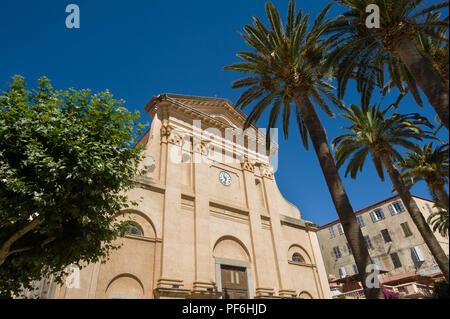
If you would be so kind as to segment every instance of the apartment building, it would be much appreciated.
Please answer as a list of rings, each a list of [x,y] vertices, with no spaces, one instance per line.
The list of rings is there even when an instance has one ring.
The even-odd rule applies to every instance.
[[[424,276],[432,276],[440,273],[438,266],[398,195],[396,195],[371,205],[356,212],[357,218],[374,264],[378,265],[382,273],[379,278],[383,282],[387,282],[392,278],[400,278],[412,274]],[[336,278],[345,278],[357,274],[358,272],[351,250],[338,219],[322,226],[318,234],[320,246],[326,270],[330,281]],[[422,213],[426,219],[436,208],[433,201],[412,195]],[[436,231],[435,235],[448,257],[449,245],[449,239]]]

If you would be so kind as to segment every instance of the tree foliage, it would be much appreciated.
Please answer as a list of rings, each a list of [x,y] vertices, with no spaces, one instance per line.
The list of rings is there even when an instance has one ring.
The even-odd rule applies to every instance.
[[[132,203],[128,203],[125,192],[133,186],[132,177],[143,172],[139,165],[143,155],[141,146],[133,147],[143,126],[137,123],[139,112],[131,113],[123,106],[123,101],[115,100],[108,91],[94,94],[89,90],[70,89],[65,91],[54,90],[47,78],[40,78],[36,89],[28,90],[22,77],[15,76],[8,90],[0,91],[0,295],[8,296],[19,291],[20,287],[30,288],[30,282],[52,274],[61,283],[65,267],[71,264],[83,265],[105,259],[113,249],[119,248],[112,242],[125,231],[123,225],[117,221],[118,215]]]
[[[445,279],[442,280],[437,282],[432,285],[432,286],[434,293],[434,298],[437,299],[449,299],[449,282]]]
[[[416,150],[417,145],[410,140],[422,141],[425,138],[433,138],[430,132],[422,130],[421,125],[432,129],[432,126],[427,119],[416,113],[405,114],[395,113],[388,116],[387,114],[392,108],[382,110],[380,105],[373,106],[369,105],[364,105],[361,107],[353,104],[345,108],[346,113],[339,114],[344,118],[350,121],[352,125],[344,128],[351,132],[343,134],[333,139],[332,144],[335,149],[336,164],[340,169],[348,160],[348,165],[344,176],[350,174],[351,178],[356,178],[357,174],[362,171],[367,155],[372,154],[372,161],[381,180],[385,181],[383,166],[380,155],[384,153],[390,154],[394,160],[400,161],[402,158],[399,147],[411,150]]]
[[[334,87],[326,81],[329,74],[323,73],[322,67],[325,62],[325,56],[330,48],[331,38],[326,40],[320,39],[331,19],[324,19],[332,3],[326,6],[314,20],[310,27],[310,13],[305,14],[301,8],[296,14],[295,1],[290,1],[288,9],[287,21],[284,27],[278,11],[270,2],[266,3],[266,13],[270,26],[266,27],[258,17],[253,17],[253,25],[244,25],[245,33],[241,34],[247,44],[252,48],[254,52],[240,52],[236,55],[246,62],[238,62],[224,68],[249,75],[233,82],[232,88],[247,88],[236,102],[236,106],[242,109],[257,101],[245,122],[244,128],[250,127],[251,123],[257,122],[265,110],[270,109],[270,114],[267,129],[275,127],[279,116],[282,115],[282,125],[285,138],[288,138],[288,131],[291,115],[295,117],[304,146],[308,149],[308,133],[300,110],[291,104],[298,94],[298,90],[304,90],[311,99],[329,116],[335,116],[327,101],[339,106],[343,103],[332,94]],[[267,135],[267,145],[269,146],[269,135]]]
[[[443,144],[434,148],[432,143],[423,145],[421,148],[419,144],[414,152],[405,152],[405,157],[396,164],[401,168],[403,180],[405,180],[405,184],[409,187],[420,181],[425,181],[430,191],[432,198],[436,201],[439,208],[443,208],[448,211],[448,194],[445,189],[445,185],[448,184],[449,170],[449,155],[448,144]]]
[[[448,29],[448,20],[441,18],[440,11],[448,7],[448,1],[430,5],[426,0],[338,0],[347,10],[334,20],[329,23],[327,33],[334,35],[336,45],[328,57],[327,66],[335,68],[335,75],[338,82],[338,97],[343,99],[349,79],[355,79],[357,83],[357,89],[361,96],[361,103],[365,104],[369,102],[375,87],[390,89],[395,86],[402,93],[409,91],[421,107],[423,103],[416,82],[412,75],[393,47],[399,37],[407,37],[413,39],[419,48],[435,57],[442,55],[441,44],[449,42],[445,34]],[[371,4],[377,5],[380,10],[380,28],[367,28],[366,23],[367,14],[366,9]]]

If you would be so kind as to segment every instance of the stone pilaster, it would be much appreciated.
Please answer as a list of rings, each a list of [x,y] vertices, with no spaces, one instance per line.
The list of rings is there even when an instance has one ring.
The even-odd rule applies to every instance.
[[[249,211],[249,223],[253,255],[254,265],[254,272],[256,297],[260,297],[267,296],[271,294],[273,295],[273,288],[269,288],[268,260],[270,259],[266,256],[266,251],[267,247],[264,246],[263,234],[262,231],[260,210],[262,206],[258,204],[257,188],[256,188],[254,170],[254,164],[250,163],[246,158],[242,164],[244,180],[244,184]],[[253,289],[251,286],[249,289]]]
[[[295,298],[296,294],[295,290],[292,290],[292,286],[288,279],[288,265],[287,248],[283,244],[283,237],[282,233],[279,208],[279,204],[277,201],[278,196],[274,196],[271,198],[267,198],[267,202],[270,218],[272,237],[274,248],[274,254],[277,267],[277,275],[279,286],[279,296],[283,298]],[[261,174],[263,178],[263,183],[265,190],[265,194],[278,194],[279,192],[275,183],[273,173],[269,165],[261,164],[259,166]]]
[[[195,253],[195,280],[193,284],[193,290],[188,298],[216,298],[220,297],[217,293],[214,282],[210,275],[211,263],[212,259],[210,245],[209,214],[209,165],[206,159],[208,153],[205,141],[197,141],[194,137],[193,146],[194,172],[194,191],[195,195],[194,212]]]
[[[179,258],[173,258],[179,255],[178,252],[181,248],[180,242],[182,241],[179,234],[182,226],[178,217],[180,213],[181,205],[181,185],[180,181],[181,169],[181,165],[172,155],[177,153],[181,147],[177,144],[181,139],[174,131],[167,122],[163,122],[161,130],[161,148],[166,159],[165,164],[165,190],[162,227],[162,243],[160,277],[158,278],[156,288],[154,292],[156,298],[163,298],[167,297],[171,298],[184,297],[191,291],[183,289],[184,283],[182,277],[182,266]]]

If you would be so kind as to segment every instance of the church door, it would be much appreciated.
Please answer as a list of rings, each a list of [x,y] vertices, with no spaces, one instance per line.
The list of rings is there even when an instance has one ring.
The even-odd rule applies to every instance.
[[[224,299],[248,299],[248,285],[246,269],[244,268],[222,265],[221,268],[222,290],[224,293]]]

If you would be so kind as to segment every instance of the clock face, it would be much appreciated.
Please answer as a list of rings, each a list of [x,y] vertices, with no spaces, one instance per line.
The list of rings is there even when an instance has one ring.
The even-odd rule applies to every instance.
[[[224,171],[221,171],[219,174],[219,180],[222,184],[226,186],[230,186],[231,184],[231,178],[230,174]]]

